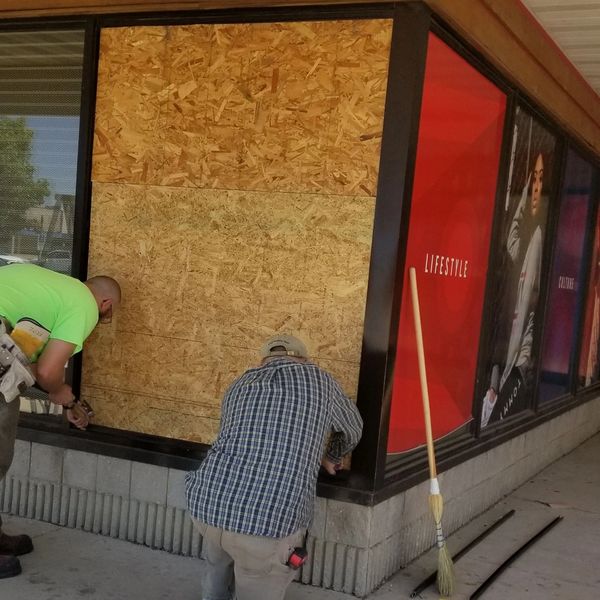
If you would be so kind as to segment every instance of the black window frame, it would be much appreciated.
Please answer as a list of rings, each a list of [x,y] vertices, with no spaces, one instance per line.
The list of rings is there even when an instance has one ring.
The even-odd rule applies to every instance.
[[[544,329],[551,272],[555,251],[555,242],[560,206],[560,192],[562,188],[565,164],[565,140],[560,131],[553,122],[526,99],[517,93],[514,98],[514,111],[510,116],[511,130],[515,121],[517,108],[523,109],[556,138],[555,161],[549,203],[546,234],[543,242],[541,280],[543,284],[538,302],[539,309],[539,319],[532,346],[540,352]],[[489,317],[493,311],[493,298],[487,292],[482,323],[482,339],[480,343],[478,377],[473,405],[474,424],[473,433],[476,438],[485,438],[510,427],[512,422],[518,422],[527,416],[534,417],[538,410],[538,393],[541,356],[538,356],[535,368],[535,381],[529,406],[525,410],[506,419],[502,422],[488,425],[483,433],[479,420],[482,399],[487,385],[482,376],[484,369],[484,349],[488,344],[492,322]],[[494,248],[498,248],[497,240],[499,233],[500,219],[496,218],[494,224],[494,243],[490,249],[490,261],[488,271],[488,285],[487,290],[491,289],[501,257],[494,254]],[[496,211],[500,210],[500,198],[504,198],[509,183],[507,178],[499,182],[496,200]],[[503,158],[503,163],[508,163],[510,159],[509,154]],[[511,134],[508,141],[513,140]]]
[[[589,202],[589,214],[585,230],[582,257],[580,265],[581,276],[581,286],[577,296],[574,320],[574,344],[569,356],[568,392],[545,402],[540,401],[539,390],[541,367],[541,359],[538,365],[538,371],[536,376],[537,388],[535,392],[535,414],[544,414],[547,410],[552,412],[563,405],[570,406],[577,395],[595,388],[600,390],[600,381],[585,387],[579,387],[577,382],[580,356],[581,352],[581,339],[585,322],[585,307],[587,296],[596,222],[600,200],[600,167],[597,162],[593,160],[588,151],[584,150],[572,140],[564,138],[563,160],[555,209],[555,221],[553,225],[553,241],[555,241],[557,232],[569,153],[573,152],[578,158],[588,163],[593,171]],[[552,253],[544,299],[544,311],[540,334],[542,341],[547,323],[548,302],[550,293],[551,277],[557,253],[556,244],[552,248]],[[543,344],[540,344],[540,351],[543,352]]]
[[[91,152],[93,141],[93,122],[96,82],[97,62],[94,58],[97,45],[97,26],[94,18],[77,16],[72,18],[66,17],[0,20],[0,31],[15,32],[54,30],[84,30],[84,45],[82,75],[75,191],[75,200],[73,235],[73,245],[71,257],[71,275],[84,280],[87,275],[87,265],[89,241]],[[20,420],[20,431],[30,426],[35,429],[42,428],[68,430],[68,423],[58,416],[21,413]],[[81,377],[81,353],[70,359],[66,374],[66,380],[78,391],[80,387]]]

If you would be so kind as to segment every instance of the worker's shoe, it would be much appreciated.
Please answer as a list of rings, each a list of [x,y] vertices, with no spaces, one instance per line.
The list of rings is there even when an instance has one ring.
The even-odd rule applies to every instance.
[[[11,536],[0,531],[0,555],[9,555],[18,556],[29,553],[33,551],[33,546],[31,538],[26,534],[21,535]]]
[[[0,579],[5,578],[13,577],[19,575],[21,572],[21,566],[19,560],[15,556],[7,555],[0,555]]]

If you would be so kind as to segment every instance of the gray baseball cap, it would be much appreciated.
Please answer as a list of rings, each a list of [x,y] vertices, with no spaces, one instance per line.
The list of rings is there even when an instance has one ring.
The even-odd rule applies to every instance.
[[[300,358],[308,358],[308,351],[304,343],[299,339],[289,334],[278,334],[268,339],[263,345],[260,350],[260,357],[263,359],[268,357],[281,356],[290,356]]]

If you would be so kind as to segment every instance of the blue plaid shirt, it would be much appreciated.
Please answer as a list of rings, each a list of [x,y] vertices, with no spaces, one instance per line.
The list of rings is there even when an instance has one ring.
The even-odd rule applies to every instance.
[[[356,447],[362,432],[362,420],[355,405],[346,397],[333,377],[312,363],[296,361],[283,357],[270,360],[258,367],[247,371],[231,385],[225,394],[218,437],[198,470],[187,474],[186,485],[188,507],[193,517],[211,526],[243,534],[279,538],[287,536],[303,527],[308,527],[312,519],[318,473],[328,433],[335,432],[327,449],[328,457],[336,461]]]

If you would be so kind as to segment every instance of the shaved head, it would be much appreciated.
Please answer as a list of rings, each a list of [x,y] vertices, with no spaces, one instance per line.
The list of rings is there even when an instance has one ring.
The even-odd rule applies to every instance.
[[[85,282],[97,299],[101,301],[106,299],[110,299],[116,304],[120,303],[121,299],[121,290],[120,286],[116,280],[107,276],[96,276],[89,279]]]

